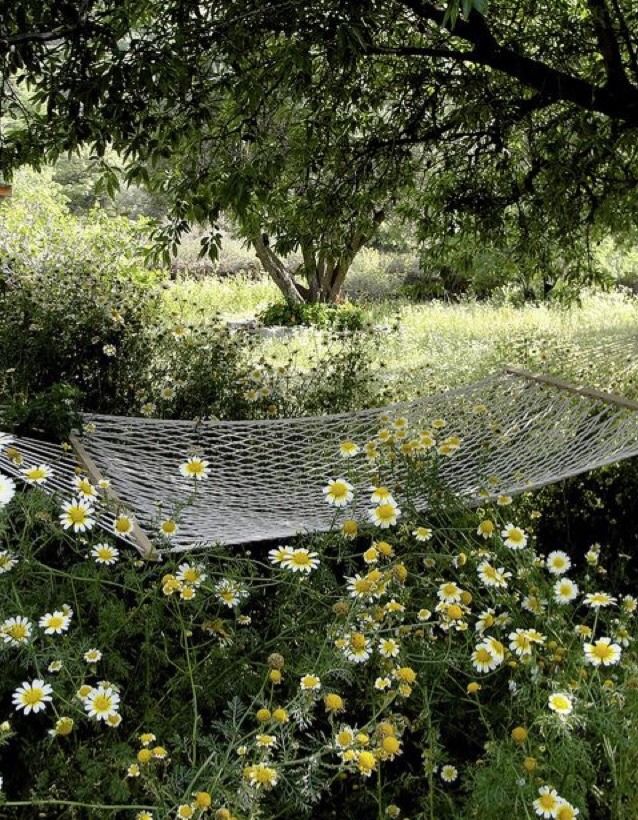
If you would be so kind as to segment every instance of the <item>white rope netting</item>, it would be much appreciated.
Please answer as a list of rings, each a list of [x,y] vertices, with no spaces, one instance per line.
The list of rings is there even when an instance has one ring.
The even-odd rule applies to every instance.
[[[434,418],[446,419],[445,435],[455,434],[463,438],[461,449],[443,461],[440,475],[449,489],[471,502],[502,493],[511,494],[538,487],[638,454],[638,405],[589,393],[585,396],[517,372],[504,372],[468,386],[388,407],[330,416],[258,421],[208,421],[198,422],[90,415],[84,421],[92,431],[81,442],[100,473],[109,480],[122,508],[130,510],[152,541],[162,518],[176,516],[179,528],[166,550],[179,551],[214,543],[232,544],[289,537],[299,533],[326,530],[335,524],[335,511],[325,503],[322,489],[329,479],[344,475],[347,468],[339,452],[339,444],[346,439],[364,445],[395,417],[405,417],[413,430],[429,429]],[[78,460],[57,447],[22,438],[16,442],[27,465],[48,461],[56,472],[46,486],[68,497]],[[181,476],[178,466],[193,454],[209,461],[209,477],[196,485]],[[370,479],[362,468],[356,481],[355,506],[348,509],[347,516],[363,517],[368,506]],[[112,532],[113,504],[96,508],[99,524]],[[0,460],[1,469],[20,478],[21,469],[3,455]],[[426,496],[418,503],[426,510]]]

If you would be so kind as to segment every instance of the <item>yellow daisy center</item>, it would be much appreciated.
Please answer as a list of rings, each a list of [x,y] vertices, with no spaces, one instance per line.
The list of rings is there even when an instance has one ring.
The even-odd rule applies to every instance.
[[[103,694],[99,694],[94,698],[93,703],[93,707],[96,712],[106,712],[111,710],[112,706],[112,700],[110,696]]]
[[[377,514],[379,519],[385,521],[393,519],[395,516],[395,509],[392,505],[388,504],[381,504],[377,509]]]
[[[81,524],[85,523],[87,519],[87,515],[85,510],[81,507],[73,506],[68,511],[68,515],[73,524]]]
[[[601,642],[594,645],[591,651],[593,655],[597,658],[601,660],[605,660],[614,656],[614,652],[613,648],[609,645]]]
[[[43,698],[44,694],[43,690],[40,688],[32,688],[24,693],[22,696],[22,700],[25,705],[33,706],[41,702]]]

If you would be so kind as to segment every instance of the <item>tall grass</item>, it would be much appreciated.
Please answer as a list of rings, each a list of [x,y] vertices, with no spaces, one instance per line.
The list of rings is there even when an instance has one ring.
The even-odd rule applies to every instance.
[[[477,380],[509,361],[519,363],[524,352],[542,355],[543,348],[552,349],[573,343],[595,348],[613,334],[638,328],[638,299],[626,292],[584,294],[580,304],[567,308],[549,304],[517,306],[505,303],[471,301],[455,304],[437,301],[419,305],[395,298],[367,305],[368,317],[373,324],[399,329],[378,335],[373,345],[373,358],[395,387],[397,397],[418,395]],[[179,313],[184,320],[194,319],[198,313],[219,311],[227,318],[240,318],[256,314],[268,303],[281,297],[270,280],[237,276],[223,279],[211,278],[201,281],[183,281],[175,284],[165,293],[166,308]],[[300,333],[291,340],[263,340],[256,350],[274,362],[288,361],[292,351],[299,366],[310,366],[331,342],[323,335],[309,330]],[[604,388],[604,372],[599,382],[589,373],[590,382]]]
[[[225,318],[246,318],[260,312],[264,307],[280,298],[280,292],[272,281],[267,276],[255,279],[242,274],[224,278],[210,277],[203,280],[185,279],[175,283],[165,292],[165,302],[168,310],[180,314],[184,321],[192,320],[201,311],[208,313],[220,312]]]

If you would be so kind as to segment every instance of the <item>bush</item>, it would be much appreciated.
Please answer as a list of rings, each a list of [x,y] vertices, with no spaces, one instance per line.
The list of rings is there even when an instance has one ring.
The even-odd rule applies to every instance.
[[[194,313],[192,305],[162,298],[162,274],[144,268],[147,223],[110,216],[96,209],[85,216],[72,215],[50,174],[37,175],[24,172],[16,182],[17,198],[3,211],[0,226],[0,384],[5,428],[46,438],[64,438],[77,422],[77,410],[191,419],[196,417],[255,418],[346,410],[381,400],[371,373],[371,349],[366,334],[357,334],[323,344],[313,362],[296,363],[293,356],[278,366],[260,359],[254,336],[231,333],[220,317],[208,308]],[[355,307],[310,306],[304,316],[338,332],[364,326],[361,312]]]
[[[1,409],[0,418],[3,429],[22,435],[34,437],[50,441],[65,440],[73,430],[81,428],[81,420],[78,410],[80,403],[80,392],[75,388],[66,384],[54,384],[47,390],[34,393],[29,399],[22,396],[9,397]]]
[[[281,356],[266,358],[260,354],[259,338],[249,333],[232,333],[219,317],[202,315],[199,320],[184,326],[177,317],[165,317],[153,332],[151,343],[153,355],[149,379],[137,394],[136,409],[146,415],[170,418],[216,417],[226,419],[250,419],[298,416],[340,412],[380,404],[386,396],[372,367],[374,336],[366,333],[320,334],[313,355],[309,358],[284,344]]]
[[[367,524],[347,506],[335,508],[335,529],[327,534],[301,537],[287,546],[211,547],[206,552],[144,565],[109,536],[93,530],[75,535],[60,528],[58,504],[36,489],[13,497],[5,484],[0,519],[2,583],[0,587],[0,627],[5,664],[0,689],[4,720],[0,725],[0,771],[5,772],[3,817],[37,816],[39,811],[86,818],[153,816],[281,817],[479,818],[493,820],[534,816],[542,798],[556,817],[574,817],[573,806],[582,818],[632,820],[638,813],[635,781],[638,716],[637,656],[633,640],[637,603],[619,578],[612,587],[604,578],[604,553],[584,542],[581,553],[547,555],[533,533],[537,516],[532,495],[511,505],[506,497],[473,511],[450,498],[436,477],[441,459],[454,457],[459,441],[443,433],[438,451],[430,431],[409,431],[404,420],[394,418],[376,440],[377,457],[358,455],[344,462],[344,477],[400,491],[399,508],[388,502],[387,491],[376,489]],[[24,684],[37,680],[52,690],[41,711],[26,714]],[[428,516],[416,512],[413,500],[427,495]]]
[[[10,205],[3,207],[0,225],[0,390],[21,404],[62,382],[80,390],[84,409],[108,412],[126,412],[136,385],[148,364],[149,352],[145,342],[146,329],[155,321],[159,307],[159,274],[143,267],[145,223],[94,211],[84,218],[70,215],[61,192],[48,176],[23,173],[16,183],[17,195]]]
[[[329,328],[336,331],[355,331],[363,329],[365,324],[364,312],[359,307],[349,304],[337,305],[320,303],[310,304],[306,303],[276,302],[265,309],[257,318],[266,326],[284,326],[288,327],[305,326],[311,326],[323,328]]]

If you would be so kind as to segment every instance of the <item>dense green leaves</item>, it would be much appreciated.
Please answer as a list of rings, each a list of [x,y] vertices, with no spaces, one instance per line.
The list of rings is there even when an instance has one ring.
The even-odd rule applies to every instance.
[[[223,210],[231,212],[288,298],[335,298],[354,252],[371,237],[385,213],[399,202],[417,223],[427,253],[459,235],[486,238],[536,266],[560,267],[565,257],[573,257],[577,279],[588,272],[589,246],[605,233],[623,231],[635,220],[638,171],[634,140],[638,123],[638,11],[631,0],[576,2],[483,0],[366,0],[349,4],[337,0],[198,4],[161,0],[118,3],[102,1],[66,8],[67,4],[22,2],[4,15],[5,124],[1,164],[7,172],[24,162],[37,163],[86,144],[99,157],[112,147],[125,158],[127,179],[163,191],[174,207],[159,239],[169,248],[194,221],[215,223]],[[293,249],[302,250],[304,261],[296,285],[279,258]],[[218,236],[214,229],[201,250],[214,255]]]

